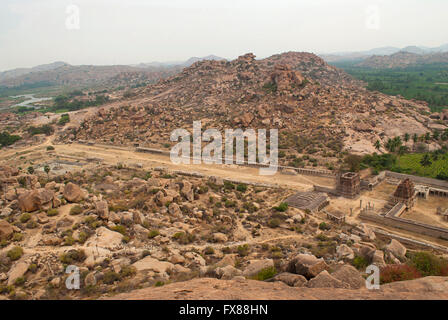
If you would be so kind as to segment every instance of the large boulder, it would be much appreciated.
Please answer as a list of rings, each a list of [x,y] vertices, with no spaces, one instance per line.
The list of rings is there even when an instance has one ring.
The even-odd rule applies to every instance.
[[[104,227],[101,227],[96,230],[96,234],[91,237],[86,243],[86,247],[99,247],[109,249],[113,249],[118,247],[121,245],[123,236],[119,233],[108,229]]]
[[[306,285],[307,287],[312,288],[341,288],[348,289],[349,285],[337,279],[328,273],[329,272],[325,270],[320,273],[314,278],[308,281]]]
[[[85,197],[84,193],[79,186],[73,183],[70,182],[65,185],[63,193],[64,197],[67,201],[76,203],[82,201]]]
[[[305,276],[307,279],[311,279],[319,274],[323,271],[328,269],[328,266],[323,259],[319,259],[313,255],[307,254],[299,254],[293,259],[289,262],[287,269],[288,272],[297,274]]]
[[[22,194],[18,197],[18,204],[21,211],[26,212],[30,212],[38,210],[47,210],[53,207],[53,203],[54,193],[51,191],[44,188],[33,190],[26,192]]]
[[[160,261],[150,256],[148,256],[136,262],[132,265],[138,271],[151,271],[162,274],[166,274],[166,273],[174,268],[173,264],[169,262]]]
[[[213,240],[217,242],[227,242],[228,240],[228,238],[225,234],[221,233],[214,233],[213,236]]]
[[[346,259],[350,260],[354,259],[354,252],[351,248],[344,244],[341,244],[341,245],[337,247],[337,253],[338,259]]]
[[[13,265],[13,266],[8,273],[8,285],[13,285],[15,281],[19,278],[24,276],[27,271],[29,267],[29,263],[24,261],[18,261],[17,263]]]
[[[103,200],[101,201],[97,201],[94,203],[97,215],[102,219],[107,220],[108,220],[109,216],[109,210],[107,201]]]
[[[372,263],[378,266],[378,267],[382,267],[386,265],[384,258],[384,252],[380,250],[376,250],[373,256],[373,258]]]
[[[191,183],[189,181],[185,180],[182,182],[182,186],[181,193],[188,201],[192,201],[194,200],[194,196],[193,187]]]
[[[233,266],[229,265],[228,265],[224,267],[220,267],[216,268],[215,272],[218,277],[219,278],[223,280],[228,280],[232,279],[237,276],[241,276],[242,275],[242,271],[238,269]]]
[[[12,226],[6,221],[4,220],[0,220],[0,241],[4,240],[8,240],[12,235],[14,231]]]
[[[264,260],[250,260],[248,265],[244,271],[243,274],[244,276],[249,277],[255,276],[261,271],[264,269],[274,267],[274,263],[272,259],[266,259]]]
[[[405,247],[398,241],[394,239],[393,238],[389,245],[386,246],[386,250],[393,254],[396,257],[400,259],[404,259],[407,251],[406,247]]]
[[[272,282],[279,281],[284,283],[292,287],[303,287],[307,284],[307,280],[304,276],[296,274],[285,272],[283,272],[268,280],[268,282]]]
[[[338,280],[342,281],[343,283],[347,284],[350,289],[359,289],[364,287],[365,285],[365,280],[357,269],[350,265],[345,264],[337,268],[331,275],[333,277]]]

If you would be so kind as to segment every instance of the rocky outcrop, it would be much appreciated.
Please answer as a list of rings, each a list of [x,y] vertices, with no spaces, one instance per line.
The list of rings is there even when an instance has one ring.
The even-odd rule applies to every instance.
[[[0,241],[4,240],[8,240],[12,235],[14,231],[12,227],[8,222],[4,220],[0,220]]]
[[[106,299],[113,300],[197,300],[213,299],[220,300],[417,300],[441,299],[448,300],[448,282],[446,277],[428,277],[410,281],[397,282],[381,286],[380,290],[328,288],[297,288],[291,287],[281,282],[270,283],[252,280],[233,280],[229,281],[207,278],[201,278],[188,281],[169,284],[159,288],[151,287],[117,295]]]
[[[65,185],[63,193],[65,199],[70,202],[75,202],[73,203],[79,202],[84,199],[85,196],[84,193],[79,186],[73,183],[70,182]]]
[[[54,193],[51,191],[44,188],[33,190],[26,192],[22,194],[18,197],[18,204],[21,211],[26,212],[30,212],[38,210],[46,210],[51,209],[53,205]]]
[[[328,269],[328,266],[323,259],[319,259],[312,255],[308,254],[299,254],[289,262],[287,269],[288,272],[297,274],[305,276],[308,279],[314,278],[324,270]]]

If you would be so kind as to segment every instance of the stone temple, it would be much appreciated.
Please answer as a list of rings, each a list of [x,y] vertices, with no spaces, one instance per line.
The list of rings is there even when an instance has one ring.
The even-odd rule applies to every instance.
[[[407,209],[411,209],[415,204],[417,194],[416,191],[414,184],[410,179],[404,179],[398,186],[394,194],[393,195],[393,203],[403,203],[406,205]]]
[[[337,185],[337,192],[342,196],[348,198],[356,198],[360,195],[361,185],[360,177],[359,173],[352,172],[348,172],[338,176]]]
[[[326,193],[314,192],[299,192],[289,197],[285,202],[290,206],[303,210],[308,210],[313,213],[320,211],[327,206],[330,202],[330,198]]]

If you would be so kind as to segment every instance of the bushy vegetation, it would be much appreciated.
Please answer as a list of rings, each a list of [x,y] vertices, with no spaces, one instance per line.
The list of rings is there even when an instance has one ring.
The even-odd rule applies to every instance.
[[[0,134],[0,144],[1,148],[11,145],[20,140],[21,140],[21,137],[17,135],[11,135],[7,132],[5,131],[1,133]]]
[[[7,255],[10,260],[14,261],[18,260],[22,257],[23,253],[23,249],[20,247],[16,246],[7,252]]]
[[[107,96],[100,94],[96,95],[94,100],[82,101],[75,98],[71,95],[60,95],[54,98],[54,105],[49,110],[55,112],[61,110],[74,111],[89,107],[98,106],[103,104],[109,101],[109,99]]]
[[[413,267],[420,272],[422,276],[448,276],[448,260],[443,259],[436,256],[428,252],[412,252],[408,254],[409,258],[409,265]]]
[[[65,124],[70,122],[70,118],[68,114],[63,114],[62,116],[61,114],[60,120],[59,118],[58,124],[62,126],[65,125]]]
[[[335,65],[342,68],[347,72],[353,76],[368,83],[367,89],[377,91],[390,95],[400,95],[408,99],[415,99],[428,102],[432,111],[439,111],[448,105],[448,79],[447,64],[431,64],[420,66],[415,66],[398,69],[373,69],[360,67],[356,67],[354,62],[335,63]]]
[[[272,278],[277,274],[277,271],[275,267],[268,267],[263,269],[262,269],[258,274],[253,277],[253,281],[254,280],[264,281]]]
[[[280,205],[273,208],[275,210],[279,212],[283,212],[287,211],[288,207],[288,204],[284,202],[283,202],[281,203],[280,204]]]
[[[380,276],[380,283],[383,284],[399,281],[403,281],[416,279],[421,277],[421,275],[417,269],[411,266],[404,264],[398,265],[388,265],[381,269]]]
[[[49,135],[51,135],[54,131],[53,127],[50,125],[46,124],[41,126],[36,127],[34,126],[30,126],[27,130],[30,135],[44,134],[48,136]]]

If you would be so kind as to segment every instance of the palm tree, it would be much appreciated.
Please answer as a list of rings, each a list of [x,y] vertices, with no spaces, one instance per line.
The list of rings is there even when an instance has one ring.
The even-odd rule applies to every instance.
[[[418,142],[418,136],[419,135],[415,134],[413,136],[413,142],[416,143]]]
[[[407,142],[410,140],[410,134],[409,133],[405,133],[404,137],[404,141]]]
[[[381,147],[381,143],[380,140],[377,140],[374,145],[377,150],[379,151]]]
[[[44,170],[47,174],[47,179],[49,177],[49,173],[51,169],[49,165],[45,165],[44,167]]]
[[[423,167],[428,167],[432,165],[432,163],[430,155],[427,153],[426,153],[421,160],[420,163]]]

